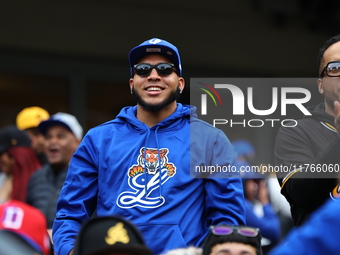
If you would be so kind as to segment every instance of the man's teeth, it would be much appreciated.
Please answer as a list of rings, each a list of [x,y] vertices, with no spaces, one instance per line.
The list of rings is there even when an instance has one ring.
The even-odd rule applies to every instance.
[[[151,87],[146,90],[148,91],[160,91],[161,89],[157,87]]]

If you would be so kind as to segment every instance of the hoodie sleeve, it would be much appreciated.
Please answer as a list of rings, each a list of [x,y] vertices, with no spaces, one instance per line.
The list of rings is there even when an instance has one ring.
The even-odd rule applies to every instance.
[[[304,225],[298,228],[293,229],[280,244],[270,251],[269,255],[276,255],[297,254],[302,255],[337,254],[339,253],[338,231],[340,227],[340,220],[338,214],[340,207],[340,201],[334,201],[329,199],[320,209],[316,211]]]
[[[91,138],[87,134],[82,141],[71,160],[67,176],[58,201],[57,206],[56,218],[53,227],[53,235],[54,249],[57,255],[61,255],[68,254],[74,246],[76,237],[80,229],[82,223],[89,219],[95,210],[97,189],[97,169],[95,168],[96,154]],[[83,192],[79,192],[79,187],[82,187]]]
[[[205,183],[206,197],[206,210],[208,222],[211,225],[217,225],[223,223],[233,225],[245,225],[245,210],[243,188],[241,178],[224,178],[223,174],[207,178]],[[221,130],[217,135],[212,150],[211,148],[212,156],[212,160],[210,164],[214,166],[218,165],[223,166],[234,165],[235,157],[235,153],[230,142],[223,132]]]

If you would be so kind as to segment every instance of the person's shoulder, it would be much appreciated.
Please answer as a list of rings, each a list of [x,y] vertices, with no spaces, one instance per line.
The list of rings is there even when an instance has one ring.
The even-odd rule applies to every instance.
[[[45,187],[49,185],[50,181],[48,180],[50,179],[49,176],[54,176],[53,170],[52,169],[49,164],[45,164],[44,166],[33,173],[29,180],[29,182],[28,191],[37,190],[35,189],[40,189],[41,187]]]
[[[190,117],[190,123],[191,127],[199,127],[208,129],[214,131],[212,130],[219,131],[221,130],[215,127],[211,124],[207,122],[196,117]]]
[[[278,133],[278,134],[293,133],[305,133],[311,131],[309,130],[313,130],[321,128],[321,122],[312,118],[301,118],[303,119],[291,120],[290,122],[286,122],[285,125],[280,127]]]
[[[227,137],[223,131],[222,130],[215,127],[211,124],[203,120],[196,118],[191,117],[190,120],[190,131],[191,135],[195,136],[196,135],[200,136],[215,137],[219,137],[224,136],[222,137]]]
[[[190,139],[193,141],[197,141],[197,139],[201,141],[201,142],[209,140],[214,141],[216,140],[228,142],[229,141],[227,136],[222,130],[215,127],[211,124],[203,120],[196,118],[192,118],[191,116],[190,127]]]
[[[122,123],[120,122],[122,121],[118,121],[120,120],[116,118],[111,120],[98,125],[89,129],[88,133],[99,133],[106,132],[113,129]]]
[[[308,107],[309,112],[310,110],[311,115],[306,115],[301,118],[297,119],[294,119],[286,120],[284,124],[280,127],[280,131],[296,132],[300,131],[305,132],[307,132],[319,129],[323,130],[324,127],[322,123],[324,122],[328,122],[333,123],[334,120],[333,120],[331,116],[324,111],[323,104],[321,103],[319,104]]]
[[[188,111],[186,112],[190,113],[190,126],[193,127],[200,127],[218,131],[219,129],[215,127],[211,124],[206,121],[199,118],[196,112],[197,109],[196,106],[190,105],[184,105]]]
[[[116,125],[122,123],[122,122],[119,118],[115,118],[113,119],[108,121],[98,125],[99,126],[97,126],[92,129],[98,129],[110,127],[114,125]]]
[[[296,126],[304,127],[308,126],[313,125],[316,123],[320,123],[320,121],[313,118],[301,118],[303,119],[299,119],[296,121],[298,125]]]
[[[53,171],[51,167],[48,163],[45,164],[40,168],[32,174],[31,179],[41,178],[41,177],[46,175],[46,173],[50,172],[48,171]]]

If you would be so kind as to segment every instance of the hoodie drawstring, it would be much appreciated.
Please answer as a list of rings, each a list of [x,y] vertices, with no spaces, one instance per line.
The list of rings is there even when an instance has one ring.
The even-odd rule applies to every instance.
[[[161,169],[162,171],[161,165],[160,150],[158,137],[157,133],[159,126],[157,126],[155,130],[155,137],[156,143],[156,147],[158,154],[158,165],[160,166],[159,169],[159,192],[160,198],[162,193],[161,191],[162,185],[161,180],[162,182],[161,177],[161,173],[162,175]]]
[[[159,143],[157,132],[159,128],[159,126],[157,126],[155,130],[156,149],[157,150],[158,158],[157,158],[159,169],[159,194],[160,198],[162,193],[161,191],[161,187],[162,185],[161,180],[162,182],[161,176],[162,172],[160,171],[162,170],[161,165],[161,159]],[[147,190],[148,178],[146,162],[146,152],[148,147],[147,146],[149,140],[150,134],[150,128],[147,128],[147,134],[145,142],[144,151],[144,156],[143,154],[144,160],[144,164],[143,169],[144,167],[145,184],[144,188],[145,190],[145,194],[147,197]]]
[[[146,159],[147,161],[146,157],[147,145],[149,140],[150,134],[150,128],[147,127],[147,135],[146,137],[143,156],[144,156],[144,165],[143,167],[144,171],[145,183],[144,187],[145,191],[145,196],[147,196],[147,191],[148,177],[147,170]]]

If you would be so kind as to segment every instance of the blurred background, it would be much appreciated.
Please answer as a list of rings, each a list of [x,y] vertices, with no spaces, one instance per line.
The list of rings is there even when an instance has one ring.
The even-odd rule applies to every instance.
[[[143,1],[125,0],[62,0],[55,1],[37,0],[0,0],[0,127],[9,124],[14,124],[17,113],[25,107],[37,105],[46,109],[51,114],[61,111],[70,113],[76,116],[86,131],[95,126],[114,118],[123,106],[134,105],[128,86],[129,73],[128,54],[131,48],[150,38],[157,37],[169,41],[178,47],[182,58],[183,75],[187,83],[181,102],[189,103],[190,77],[317,77],[316,57],[319,49],[328,38],[340,32],[340,1],[320,0],[250,0],[204,1],[200,0],[172,1],[147,0]],[[262,159],[270,163],[275,131],[268,134],[247,132],[240,129],[232,129],[228,135],[231,139],[242,137],[252,141]],[[310,84],[312,95],[311,104],[322,99],[317,93],[316,82]]]

